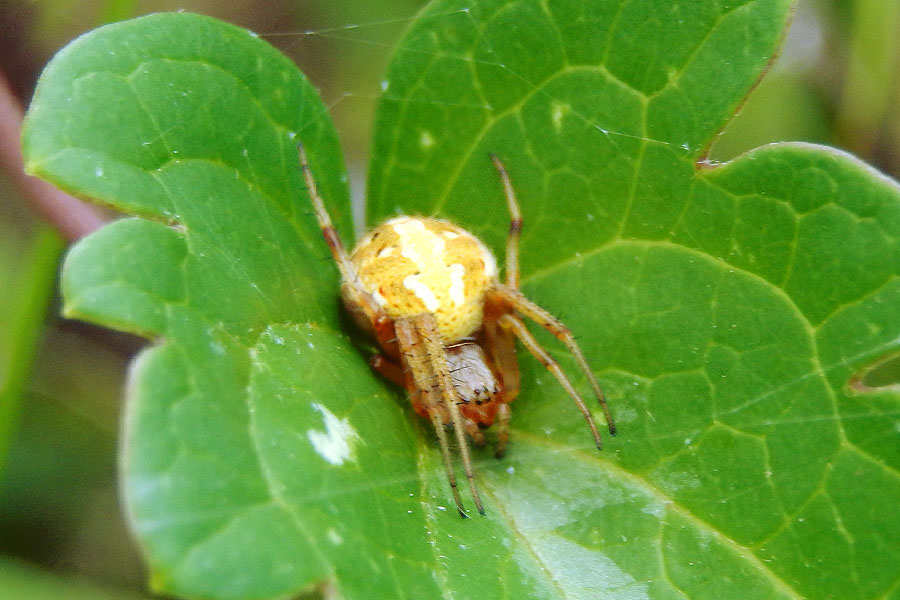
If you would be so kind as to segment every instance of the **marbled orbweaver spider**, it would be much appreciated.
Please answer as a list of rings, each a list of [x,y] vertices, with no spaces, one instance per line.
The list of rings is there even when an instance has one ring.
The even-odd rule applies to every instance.
[[[601,448],[600,435],[590,410],[556,361],[550,357],[528,330],[520,317],[530,318],[564,343],[589,381],[603,411],[610,433],[615,434],[614,423],[600,386],[568,327],[519,292],[518,243],[523,220],[504,164],[495,155],[490,156],[501,179],[511,217],[506,247],[506,283],[499,282],[495,258],[483,243],[467,231],[447,221],[431,218],[402,216],[391,219],[371,230],[348,256],[320,197],[302,145],[298,146],[301,169],[320,227],[342,277],[341,292],[345,305],[359,326],[374,336],[383,352],[372,357],[371,366],[387,379],[408,390],[414,411],[431,421],[439,442],[447,476],[460,516],[467,517],[459,492],[446,430],[452,428],[476,509],[485,514],[475,480],[466,434],[480,447],[486,440],[480,428],[498,424],[497,458],[503,455],[507,446],[511,403],[519,393],[519,372],[514,345],[517,338],[557,379],[587,420],[597,449]]]

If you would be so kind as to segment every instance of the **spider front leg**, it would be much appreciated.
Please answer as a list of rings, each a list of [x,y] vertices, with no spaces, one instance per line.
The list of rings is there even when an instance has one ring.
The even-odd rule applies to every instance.
[[[518,245],[523,223],[517,200],[507,171],[501,160],[492,153],[490,157],[501,179],[510,215],[510,224],[506,247],[506,285],[500,285],[495,288],[494,302],[512,311],[508,319],[503,320],[502,311],[494,316],[502,326],[507,336],[513,334],[520,339],[530,352],[551,370],[586,416],[599,449],[600,439],[592,417],[581,399],[557,364],[549,357],[516,316],[517,312],[531,319],[549,331],[565,344],[588,379],[604,413],[610,434],[615,435],[616,429],[604,395],[570,330],[551,314],[528,299],[519,290]],[[506,406],[506,412],[500,415],[500,444],[498,448],[498,455],[502,454],[502,449],[505,445],[505,431],[508,426],[509,410]],[[496,360],[501,371],[511,369],[510,360]],[[518,389],[518,373],[516,368],[515,374],[516,392]],[[494,333],[495,338],[502,338],[502,334]],[[505,340],[498,339],[499,343],[508,344]]]
[[[426,412],[435,429],[443,457],[444,466],[459,513],[464,517],[468,516],[460,498],[445,428],[447,424],[452,424],[468,483],[478,512],[484,516],[484,509],[474,479],[474,474],[465,431],[466,423],[459,410],[460,400],[448,369],[447,358],[434,316],[428,312],[419,315],[397,319],[395,323],[396,337],[400,352],[411,379],[411,387],[415,388],[420,401],[425,403]]]
[[[394,335],[390,320],[368,292],[363,287],[356,270],[333,224],[320,196],[308,162],[308,158],[302,144],[298,144],[298,156],[301,169],[319,226],[340,272],[342,284],[342,294],[345,299],[345,303],[358,323],[364,327],[370,327],[379,341],[388,341],[394,345],[393,339]]]
[[[518,203],[508,174],[504,165],[496,155],[491,153],[490,157],[500,177],[504,190],[510,215],[510,222],[506,248],[506,285],[514,289],[518,289],[519,276],[518,257],[518,245],[523,222]]]

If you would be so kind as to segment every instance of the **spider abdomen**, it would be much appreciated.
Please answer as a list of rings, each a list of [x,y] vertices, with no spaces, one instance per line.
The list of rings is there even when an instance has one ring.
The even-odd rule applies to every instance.
[[[388,316],[394,319],[425,313],[433,314],[444,342],[449,344],[471,335],[482,323],[484,297],[488,288],[496,283],[497,269],[493,255],[474,235],[451,223],[436,219],[403,216],[392,219],[375,228],[362,239],[350,256],[362,286]]]

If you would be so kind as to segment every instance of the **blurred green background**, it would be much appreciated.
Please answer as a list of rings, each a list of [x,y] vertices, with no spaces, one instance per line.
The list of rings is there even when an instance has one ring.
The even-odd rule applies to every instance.
[[[36,217],[8,183],[8,174],[0,174],[0,598],[141,598],[145,575],[117,505],[115,467],[119,409],[128,362],[142,341],[59,318],[56,278],[64,241]],[[357,200],[362,197],[373,114],[381,79],[393,46],[423,2],[419,0],[296,0],[215,2],[186,0],[182,3],[119,1],[0,0],[0,70],[25,106],[44,63],[72,38],[101,24],[151,12],[182,9],[207,14],[254,30],[297,62],[321,92],[341,135]],[[710,160],[723,161],[757,145],[785,139],[829,144],[853,152],[895,178],[900,174],[900,126],[898,64],[900,53],[900,3],[882,0],[802,0],[782,54],[736,118],[713,145]]]

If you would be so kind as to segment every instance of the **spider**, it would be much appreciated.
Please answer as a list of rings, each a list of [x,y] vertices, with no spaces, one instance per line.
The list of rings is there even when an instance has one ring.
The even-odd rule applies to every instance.
[[[610,434],[615,434],[615,426],[601,388],[568,327],[519,292],[518,243],[523,222],[507,170],[497,155],[489,155],[501,179],[511,217],[507,241],[505,284],[499,281],[495,257],[477,237],[452,223],[434,218],[398,216],[372,229],[348,256],[319,194],[302,145],[298,146],[300,167],[322,232],[342,277],[341,292],[345,306],[358,325],[376,339],[382,351],[369,360],[373,368],[390,381],[408,390],[413,410],[431,421],[438,439],[449,484],[460,516],[467,517],[457,484],[447,431],[452,428],[475,506],[480,514],[486,514],[477,488],[466,434],[480,447],[486,443],[481,429],[498,423],[496,457],[503,457],[509,439],[510,404],[520,392],[519,373],[515,350],[516,338],[554,375],[586,419],[597,448],[601,449],[601,438],[590,410],[556,361],[539,345],[520,317],[532,319],[564,343],[587,378],[601,406]]]

